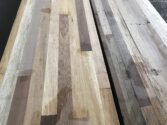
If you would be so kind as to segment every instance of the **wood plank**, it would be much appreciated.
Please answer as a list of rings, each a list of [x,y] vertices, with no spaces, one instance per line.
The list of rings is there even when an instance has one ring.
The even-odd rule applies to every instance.
[[[94,66],[95,64],[96,74],[98,81],[100,92],[102,103],[103,107],[104,117],[105,124],[110,125],[115,124],[119,124],[119,122],[117,117],[118,116],[114,117],[116,112],[115,107],[113,101],[111,88],[108,77],[105,64],[104,65],[104,61],[101,49],[100,42],[98,39],[98,37],[95,25],[92,23],[93,17],[91,11],[90,2],[89,0],[85,0],[84,2],[86,14],[88,25],[89,33],[91,37],[92,51],[93,49],[92,55],[93,53],[93,58],[95,61]],[[111,30],[105,28],[105,31],[108,33],[110,33]],[[113,105],[114,106],[109,106],[109,105]],[[107,25],[103,25],[106,26],[107,28]]]
[[[160,32],[155,24],[158,22],[165,26],[164,21],[160,21],[161,19],[155,11],[147,0],[145,1],[129,0],[125,1],[121,0],[92,0],[93,6],[95,12],[96,18],[100,32],[104,49],[110,69],[114,82],[115,87],[123,117],[124,123],[128,125],[132,124],[133,125],[134,123],[139,125],[144,124],[152,125],[153,124],[166,124],[166,100],[165,96],[166,90],[165,82],[166,80],[166,70],[163,65],[166,65],[166,60],[165,47],[164,40],[166,39],[164,36],[165,33],[163,29],[163,34],[156,32]],[[110,28],[112,32],[108,34],[108,30],[104,31],[107,24]],[[153,16],[154,11],[158,20],[159,21],[154,21]],[[104,20],[108,21],[104,26]],[[151,122],[152,117],[155,122]],[[150,8],[153,10],[152,12],[148,9]],[[105,13],[106,17],[105,19],[103,13]],[[160,48],[158,44],[163,45]],[[103,9],[101,6],[102,3]],[[149,23],[152,22],[152,24]]]
[[[92,49],[90,41],[90,39],[88,31],[87,23],[85,13],[84,5],[83,0],[77,0],[75,1],[76,5],[76,9],[77,15],[78,24],[80,39],[80,46],[82,51],[91,51]]]
[[[85,124],[88,124],[88,117],[89,117],[87,105],[87,97],[85,93],[85,80],[83,76],[82,61],[81,48],[80,43],[78,23],[77,9],[76,4],[77,6],[76,1],[73,1],[70,5],[71,14],[70,25],[70,39],[71,45],[70,44],[71,57],[71,63],[75,65],[71,65],[72,84],[73,105],[73,109],[72,118],[76,120],[78,123],[80,120],[80,123],[84,124],[84,122],[86,122]],[[75,124],[77,124],[76,122]]]
[[[45,75],[44,90],[43,97],[42,114],[44,116],[56,115],[57,113],[57,100],[58,76],[58,48],[59,46],[58,37],[57,37],[59,33],[59,22],[56,20],[59,20],[58,11],[57,6],[58,8],[58,1],[54,0],[51,3],[51,9],[48,8],[51,14],[50,15],[50,21],[48,41],[47,55],[46,64]],[[55,6],[56,4],[56,8]]]
[[[119,125],[119,122],[116,110],[104,61],[95,25],[89,0],[84,1],[68,0],[43,0],[39,2],[39,0],[31,1],[31,0],[27,2],[24,14],[24,18],[20,25],[24,25],[24,29],[20,29],[18,36],[19,41],[14,42],[13,52],[10,59],[7,71],[5,75],[0,93],[1,102],[0,106],[4,109],[0,109],[0,123],[3,125],[11,124],[18,125]],[[29,20],[25,20],[27,16],[30,16]],[[78,12],[84,14],[84,16],[78,14]],[[22,34],[25,34],[24,38],[21,38]],[[83,46],[81,45],[83,41]]]
[[[44,84],[46,60],[46,55],[48,43],[48,35],[47,33],[49,29],[50,12],[49,14],[48,11],[42,11],[45,9],[49,7],[50,7],[50,1],[46,0],[45,2],[45,0],[40,4],[43,4],[43,7],[42,5],[38,8],[36,8],[37,14],[40,14],[38,18],[40,22],[39,23],[40,28],[39,28],[37,36],[37,45],[35,51],[35,55],[33,63],[32,72],[33,70],[30,83],[30,85],[28,99],[25,113],[23,125],[27,125],[31,124],[33,125],[40,124],[41,120],[42,108],[42,101],[44,88]],[[37,2],[36,4],[39,2],[37,1],[35,2]]]
[[[58,119],[57,124],[70,124],[69,118],[68,118],[71,112],[72,106],[72,99],[71,82],[71,69],[70,56],[69,31],[69,20],[68,15],[66,15],[60,14],[60,18],[59,33],[59,64],[58,87]]]
[[[96,63],[95,64],[96,69],[96,73],[99,83],[100,88],[111,88],[108,78],[108,77],[105,64],[104,61],[100,44],[100,40],[99,42],[97,31],[93,21],[94,20],[92,15],[93,15],[91,11],[91,8],[89,0],[84,0],[85,9],[87,22],[88,24],[89,33],[91,37],[90,37],[93,53],[93,57]],[[105,28],[106,33],[107,32],[111,32],[110,29],[111,28]],[[107,25],[104,26],[107,27]]]

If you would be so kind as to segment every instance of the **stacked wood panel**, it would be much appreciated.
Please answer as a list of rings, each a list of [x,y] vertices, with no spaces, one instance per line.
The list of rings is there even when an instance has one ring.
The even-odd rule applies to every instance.
[[[167,125],[167,67],[167,25],[148,0],[22,0],[19,10],[0,64],[0,125],[117,125],[121,124],[130,125]],[[119,104],[115,107],[112,91],[113,90],[115,100]],[[110,85],[111,76],[113,80],[112,89]]]
[[[21,5],[12,31],[1,64],[0,93],[0,125],[119,125],[117,114],[106,69],[103,58],[100,45],[93,18],[89,1],[90,0],[23,0]]]
[[[167,90],[167,67],[167,55],[166,51],[167,35],[167,25],[150,3],[146,0],[91,0],[95,13],[96,20],[100,33],[104,50],[113,79],[123,119],[125,125],[167,125],[167,96],[166,98]]]

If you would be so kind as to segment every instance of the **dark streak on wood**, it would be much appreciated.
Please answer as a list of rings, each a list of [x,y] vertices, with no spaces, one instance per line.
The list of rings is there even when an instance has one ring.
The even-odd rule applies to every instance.
[[[79,31],[80,43],[81,51],[92,51],[92,49],[90,39],[88,28],[87,23],[85,12],[83,1],[84,0],[75,0],[76,2],[76,9],[77,13],[78,25]]]
[[[60,15],[59,23],[60,21],[59,28],[59,54],[58,77],[58,110],[57,108],[58,114],[58,121],[57,119],[58,124],[69,124],[70,122],[70,120],[69,120],[72,110],[72,102],[71,79],[71,71],[70,54],[70,49],[69,32],[69,24],[68,15]]]
[[[43,116],[41,117],[41,121],[40,125],[55,125],[55,124],[57,120],[57,115],[50,115],[48,116]]]
[[[12,102],[10,111],[8,120],[7,125],[22,125],[23,123],[25,112],[27,101],[29,89],[30,84],[31,74],[30,75],[24,76],[19,76],[17,81],[15,90]]]
[[[141,107],[147,106],[151,104],[143,82],[141,79],[141,78],[137,70],[136,65],[133,60],[132,57],[129,57],[130,53],[128,51],[127,53],[126,46],[124,49],[123,51],[122,48],[118,48],[120,49],[120,53],[122,54],[122,58],[125,66],[126,68],[126,74],[129,80],[130,78],[134,92],[135,95],[140,106]],[[114,30],[116,23],[114,26],[113,22],[115,22],[114,17],[113,19],[113,14],[109,6],[109,2],[108,4],[107,0],[103,0],[102,2],[107,19],[112,30],[113,28]],[[116,32],[117,31],[113,32],[113,35],[116,40],[117,38],[117,41],[118,46],[123,46],[125,43],[123,39],[123,38],[121,39],[122,36],[116,36],[115,34]],[[126,24],[124,22],[124,20],[122,24],[127,28]],[[123,56],[123,54],[127,56],[128,57]],[[116,34],[118,35],[120,33]],[[124,42],[123,44],[121,42]],[[126,45],[124,45],[125,47]]]
[[[41,12],[48,13],[50,14],[51,13],[51,9],[49,8],[45,8],[41,9]]]
[[[131,74],[131,76],[134,81],[134,83],[132,85],[137,98],[139,103],[140,107],[143,107],[151,105],[151,103],[147,93],[143,82],[144,82],[141,78],[141,77],[138,71],[137,70],[136,66],[137,66],[139,67],[141,71],[139,72],[143,72],[144,71],[143,66],[143,64],[138,64],[140,63],[134,64],[133,60],[129,65],[128,68],[128,70]]]

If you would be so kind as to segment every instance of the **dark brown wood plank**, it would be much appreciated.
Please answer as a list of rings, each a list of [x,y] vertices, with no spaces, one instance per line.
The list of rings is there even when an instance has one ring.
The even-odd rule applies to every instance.
[[[85,12],[83,1],[84,0],[75,0],[76,4],[77,17],[78,21],[79,35],[80,39],[80,43],[81,51],[91,51],[92,49],[90,41],[90,38],[87,24]]]
[[[55,124],[57,120],[57,115],[50,115],[48,116],[43,116],[41,117],[41,121],[40,125],[55,125]]]
[[[72,92],[71,87],[72,89],[71,78],[71,71],[70,54],[70,49],[69,32],[69,20],[68,15],[60,15],[59,26],[59,53],[58,78],[58,110],[57,108],[58,114],[58,120],[56,125],[66,124],[70,124],[70,118],[72,114]]]
[[[7,125],[22,125],[23,123],[24,117],[27,101],[29,89],[30,82],[31,76],[31,72],[28,72],[30,73],[24,76],[19,76],[17,82],[14,95],[11,107],[9,116],[8,120]]]

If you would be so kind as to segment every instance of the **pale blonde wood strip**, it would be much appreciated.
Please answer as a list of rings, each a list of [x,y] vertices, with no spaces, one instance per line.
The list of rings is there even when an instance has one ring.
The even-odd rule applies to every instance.
[[[72,1],[70,0],[71,1],[67,0],[61,0],[61,2],[59,4],[59,14],[60,14],[64,15],[62,14],[67,15],[69,14],[69,3]]]
[[[69,124],[71,123],[70,120],[72,113],[72,100],[71,77],[71,65],[70,56],[71,58],[70,49],[69,31],[69,17],[68,15],[64,15],[60,14],[59,21],[60,21],[59,30],[59,61],[58,78],[58,115],[59,121],[58,119],[58,124]]]
[[[84,5],[86,13],[86,17],[88,25],[89,33],[91,37],[90,36],[93,52],[93,57],[95,61],[96,71],[97,74],[100,87],[101,88],[110,88],[110,84],[108,78],[106,68],[104,63],[104,59],[102,54],[102,50],[101,49],[99,40],[97,34],[96,28],[94,23],[93,14],[92,14],[89,0],[84,0]],[[106,29],[104,32],[108,32],[106,33],[112,34],[111,30]],[[105,26],[108,26],[107,20],[105,21],[107,24],[102,24],[103,28],[105,28]],[[103,18],[104,21],[107,18]]]
[[[85,93],[85,85],[83,76],[82,71],[83,73],[82,69],[81,58],[80,51],[81,53],[80,46],[78,26],[78,23],[76,11],[76,7],[75,0],[72,0],[70,4],[69,3],[70,13],[70,27],[69,31],[70,35],[70,43],[71,63],[71,70],[72,86],[73,108],[73,112],[72,114],[74,119],[83,120],[83,119],[87,119],[88,117],[87,101]]]
[[[30,84],[29,92],[26,110],[24,120],[23,125],[39,125],[40,123],[42,111],[42,103],[44,84],[46,59],[46,55],[48,43],[48,35],[47,31],[49,31],[49,25],[50,17],[50,13],[47,12],[49,11],[43,11],[43,9],[48,8],[50,2],[47,0],[46,1],[42,1],[42,3],[40,4],[36,1],[40,6],[39,7],[36,11],[40,13],[39,21],[40,19],[40,26],[38,34],[37,44],[36,48],[34,61],[32,71],[33,71],[32,74]],[[41,5],[44,4],[45,6]]]
[[[42,111],[42,115],[56,115],[57,113],[57,103],[58,79],[58,56],[59,44],[58,40],[59,28],[59,21],[58,8],[59,4],[57,0],[52,0],[51,5],[51,10],[49,32],[48,46],[47,51],[47,56],[45,73],[44,90],[43,96]]]
[[[92,14],[89,0],[85,0],[84,2],[86,13],[87,21],[88,23],[89,33],[91,37],[91,42],[93,50],[93,56],[96,73],[100,90],[108,90],[103,92],[100,92],[101,96],[103,109],[104,113],[105,124],[110,125],[119,125],[118,117],[117,114],[114,102],[112,95],[111,88],[108,77],[102,53],[100,45],[100,42],[98,38],[96,29],[94,23]],[[109,27],[108,20],[105,19],[108,19],[100,14],[103,13],[105,12],[103,11],[102,13],[103,8],[101,8],[102,10],[99,9],[97,12],[99,15],[101,19],[99,20],[106,20],[101,24],[103,28],[102,27],[103,32],[111,35],[112,34],[111,29],[109,30],[104,27],[107,26]],[[96,1],[97,7],[100,7],[97,5],[102,3],[100,1]],[[104,96],[108,93],[108,97],[107,100]],[[109,103],[110,103],[110,107],[106,105]],[[107,109],[110,112],[106,112]],[[111,120],[112,120],[112,122],[110,121]],[[105,25],[104,23],[105,21]],[[101,13],[100,12],[101,10]],[[110,120],[109,119],[110,118]]]
[[[100,89],[101,99],[102,97],[103,108],[105,120],[106,125],[118,125],[120,124],[118,118],[117,113],[114,106],[114,101],[111,95],[112,95],[111,89]]]
[[[85,87],[84,93],[86,94],[87,100],[87,105],[89,116],[89,124],[94,125],[105,125],[104,113],[103,108],[100,92],[98,81],[95,68],[93,57],[93,53],[91,52],[82,52],[81,55],[82,56],[81,61],[83,74],[83,78]]]

